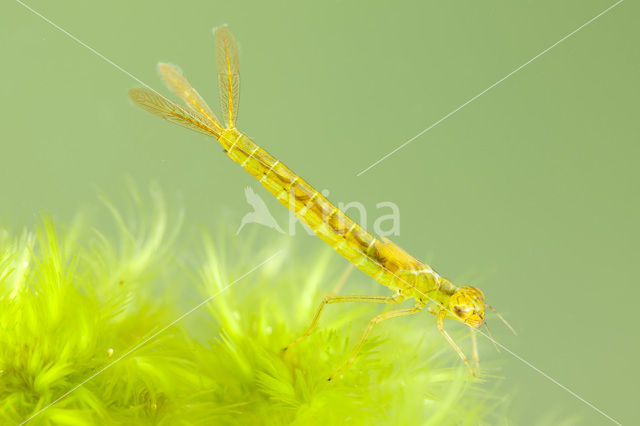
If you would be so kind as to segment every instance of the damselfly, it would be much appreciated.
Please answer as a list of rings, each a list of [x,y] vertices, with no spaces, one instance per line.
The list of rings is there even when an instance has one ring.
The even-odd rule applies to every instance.
[[[310,334],[317,324],[326,304],[349,302],[364,302],[394,304],[412,298],[416,301],[414,307],[387,311],[371,319],[360,341],[346,363],[331,376],[329,380],[353,362],[375,324],[391,318],[415,314],[425,308],[436,317],[437,327],[472,373],[474,372],[465,355],[444,328],[444,318],[451,318],[464,323],[474,329],[480,328],[484,322],[485,309],[494,309],[486,304],[483,291],[471,286],[459,287],[410,255],[386,238],[377,239],[348,217],[319,192],[236,128],[240,89],[239,63],[236,43],[226,27],[219,27],[214,32],[216,59],[223,123],[218,119],[203,99],[176,67],[165,63],[159,63],[159,71],[169,88],[187,104],[187,109],[149,89],[138,88],[128,91],[132,100],[147,111],[175,123],[215,138],[221,143],[227,155],[253,176],[283,204],[292,211],[323,240],[362,271],[393,291],[392,296],[328,296],[323,299],[307,331],[283,350],[287,350]],[[472,332],[474,360],[478,361],[475,336]]]

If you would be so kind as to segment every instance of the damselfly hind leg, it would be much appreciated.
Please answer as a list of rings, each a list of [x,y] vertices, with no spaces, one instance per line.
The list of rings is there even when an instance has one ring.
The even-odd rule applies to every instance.
[[[444,328],[444,320],[447,314],[447,310],[441,309],[437,315],[437,326],[439,331],[443,335],[458,354],[461,359],[465,364],[468,368],[473,376],[476,375],[474,371],[463,352],[449,335]]]
[[[329,381],[333,380],[336,376],[351,364],[353,363],[358,354],[369,335],[374,325],[388,319],[403,316],[411,315],[416,313],[423,309],[424,305],[420,304],[410,308],[400,309],[387,312],[378,315],[371,319],[360,341],[354,350],[351,356],[344,365],[334,372],[328,379]]]
[[[325,306],[328,304],[336,303],[353,302],[386,303],[396,303],[404,300],[404,297],[398,294],[391,296],[328,296],[324,297],[319,306],[311,324],[304,334],[303,334],[283,349],[283,352],[287,351],[293,346],[305,338],[308,337],[316,326],[323,311]]]

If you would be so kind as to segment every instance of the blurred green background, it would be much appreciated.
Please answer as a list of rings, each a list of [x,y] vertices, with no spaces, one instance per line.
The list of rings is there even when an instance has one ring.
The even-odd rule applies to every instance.
[[[368,227],[379,214],[375,203],[391,200],[401,208],[401,234],[393,239],[409,252],[430,262],[439,272],[457,282],[477,284],[520,333],[515,337],[491,316],[489,322],[498,341],[624,424],[637,418],[639,332],[635,323],[640,290],[637,271],[640,235],[638,81],[640,58],[637,3],[627,0],[360,177],[357,173],[615,3],[603,0],[539,1],[366,2],[132,1],[89,2],[29,0],[29,5],[141,80],[167,94],[154,68],[158,61],[177,63],[212,106],[218,107],[211,27],[227,23],[239,42],[243,80],[239,128],[319,189],[330,189],[332,201],[359,201],[369,208]],[[0,221],[13,228],[32,225],[42,211],[51,211],[58,222],[69,222],[80,208],[97,206],[97,189],[124,200],[126,175],[142,186],[156,180],[170,194],[179,194],[186,209],[186,230],[236,228],[249,208],[242,190],[251,185],[264,199],[285,228],[287,212],[234,163],[226,159],[216,141],[155,119],[132,105],[125,92],[138,83],[14,1],[4,1],[0,13],[2,164],[0,168]],[[481,355],[500,367],[504,391],[512,394],[508,424],[538,424],[551,412],[587,424],[610,424],[605,418],[506,352],[497,353],[484,341]],[[298,230],[294,244],[318,250],[324,243]],[[424,327],[434,327],[432,318],[426,318]]]

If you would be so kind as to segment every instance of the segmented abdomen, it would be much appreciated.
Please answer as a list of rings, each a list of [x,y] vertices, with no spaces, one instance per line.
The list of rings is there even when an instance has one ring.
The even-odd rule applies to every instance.
[[[236,129],[224,134],[220,141],[231,159],[238,163],[255,178],[284,205],[296,214],[299,219],[339,253],[353,263],[361,270],[371,276],[384,285],[397,289],[407,287],[398,284],[395,274],[403,266],[384,256],[384,244],[375,238],[336,207],[324,196],[292,171]]]

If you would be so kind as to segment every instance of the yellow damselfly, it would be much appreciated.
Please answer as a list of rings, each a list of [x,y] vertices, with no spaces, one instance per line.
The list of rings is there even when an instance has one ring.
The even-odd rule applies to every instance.
[[[240,88],[239,64],[236,43],[226,27],[219,27],[214,32],[216,59],[223,123],[216,117],[211,109],[178,69],[170,64],[159,63],[159,72],[170,89],[186,103],[188,110],[151,90],[141,88],[129,90],[129,95],[134,102],[151,113],[180,125],[216,138],[221,144],[229,157],[252,175],[283,204],[293,212],[322,239],[361,270],[395,292],[390,296],[328,296],[323,299],[307,331],[283,350],[288,349],[310,334],[315,327],[326,304],[347,302],[398,303],[410,298],[416,300],[413,307],[389,311],[375,316],[369,323],[360,341],[347,362],[331,376],[329,380],[353,362],[375,324],[391,318],[414,314],[425,308],[437,317],[437,327],[474,375],[474,371],[463,352],[444,329],[444,318],[453,318],[477,330],[484,323],[485,309],[494,309],[485,303],[483,291],[471,286],[456,287],[452,282],[436,273],[432,268],[414,258],[388,239],[377,239],[336,208],[328,199],[236,128]],[[473,337],[474,346],[473,353],[477,364],[477,348]]]

